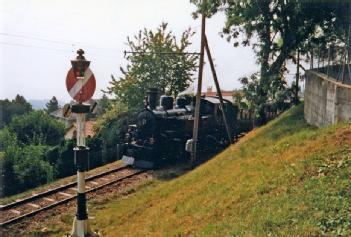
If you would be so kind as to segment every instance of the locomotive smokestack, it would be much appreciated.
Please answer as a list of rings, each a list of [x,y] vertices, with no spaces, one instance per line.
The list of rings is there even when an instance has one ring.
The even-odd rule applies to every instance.
[[[147,99],[149,106],[150,109],[153,110],[156,108],[157,98],[158,93],[158,89],[156,88],[149,88],[149,90],[147,92]]]

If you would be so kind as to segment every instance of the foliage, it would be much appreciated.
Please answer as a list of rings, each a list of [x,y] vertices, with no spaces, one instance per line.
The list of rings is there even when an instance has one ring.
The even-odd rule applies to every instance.
[[[14,116],[9,124],[0,131],[0,151],[2,155],[0,175],[2,179],[0,196],[6,196],[20,192],[48,182],[52,181],[57,173],[54,168],[59,158],[59,145],[63,139],[64,129],[64,125],[53,119],[43,111],[30,111],[29,113]],[[69,169],[68,165],[65,170]]]
[[[55,164],[55,172],[56,178],[61,178],[69,176],[74,174],[76,170],[76,168],[74,164],[74,154],[73,149],[75,146],[75,141],[73,140],[66,140],[64,141],[63,141],[60,147],[59,154],[59,156]]]
[[[121,103],[117,103],[112,105],[110,110],[105,113],[102,117],[97,120],[96,130],[97,132],[97,137],[99,137],[101,142],[100,141],[102,152],[103,158],[103,163],[107,163],[113,160],[116,153],[115,149],[117,144],[123,142],[123,138],[121,135],[127,130],[128,126],[129,118],[132,117],[126,105]]]
[[[103,158],[102,145],[103,141],[102,141],[101,137],[95,136],[94,137],[88,138],[86,139],[86,143],[89,148],[89,153],[88,168],[91,169],[98,167],[104,164],[103,162]]]
[[[16,136],[12,133],[6,128],[0,130],[0,151],[2,155],[0,162],[0,175],[1,179],[0,186],[0,197],[15,193],[17,190],[17,186],[19,185],[19,181],[15,173],[13,166],[20,154],[20,149],[18,149]]]
[[[244,94],[242,90],[234,90],[233,93],[232,98],[233,96],[233,101],[237,106],[238,104],[239,109],[248,109],[248,106],[246,102],[245,101]]]
[[[130,110],[134,110],[143,106],[143,99],[146,94],[147,89],[153,87],[158,88],[163,92],[175,96],[180,92],[187,88],[193,80],[192,76],[196,68],[196,64],[197,56],[194,55],[184,54],[190,45],[190,38],[195,33],[190,29],[183,32],[178,42],[172,32],[167,29],[167,24],[163,23],[154,31],[146,29],[142,30],[132,38],[127,37],[128,50],[137,53],[127,54],[128,65],[124,68],[120,68],[122,75],[117,81],[112,75],[111,87],[108,89],[109,93],[113,93],[119,101],[126,104]],[[176,54],[166,54],[168,53],[178,53]]]
[[[75,145],[75,140],[64,140],[64,125],[60,122],[50,117],[47,113],[48,111],[37,110],[20,115],[15,115],[12,119],[0,132],[0,197],[7,196],[30,189],[49,182],[55,179],[66,177],[75,174],[76,168],[74,161],[74,154],[73,149]],[[103,142],[101,137],[87,138],[87,144],[90,148],[88,164],[89,168],[94,168],[111,161],[115,159],[115,145],[119,138],[119,132],[122,126],[121,121],[126,118],[127,108],[124,106],[112,106],[106,96],[102,100],[106,102],[103,106],[106,109],[112,109],[105,113],[101,120],[99,130],[107,139]],[[12,105],[14,103],[25,105],[24,98],[18,96],[16,102],[8,102]]]
[[[239,45],[240,42],[245,46],[251,45],[255,51],[260,65],[260,72],[259,89],[257,93],[258,98],[256,100],[263,104],[270,100],[269,94],[275,93],[274,90],[280,90],[280,86],[281,82],[272,82],[282,80],[281,75],[282,70],[286,70],[284,64],[286,60],[291,58],[298,48],[302,54],[314,47],[341,39],[345,42],[346,29],[349,19],[350,1],[325,1],[321,0],[313,1],[285,1],[265,0],[261,1],[239,0],[191,0],[198,8],[196,13],[202,12],[208,16],[211,16],[220,10],[224,10],[226,15],[226,22],[222,32],[223,36],[227,36],[227,40],[233,42],[235,47]],[[276,84],[279,87],[271,87]]]
[[[16,174],[20,181],[20,190],[24,191],[23,190],[39,186],[39,185],[47,183],[53,180],[54,174],[53,168],[45,159],[47,147],[42,145],[30,145],[26,146],[22,149],[20,160],[15,163],[14,168]]]
[[[63,140],[64,130],[64,125],[60,122],[51,118],[48,114],[43,111],[32,111],[26,114],[14,117],[11,122],[0,131],[0,196],[7,196],[33,188],[51,181],[55,179],[66,177],[75,174],[76,170],[73,148],[75,147],[75,140]],[[111,110],[107,111],[98,122],[100,137],[87,138],[87,146],[90,147],[88,168],[94,168],[116,159],[116,143],[120,141],[119,133],[125,123],[121,123],[124,119],[128,118],[126,106],[111,106]],[[102,136],[107,137],[103,143]]]
[[[58,101],[54,95],[51,100],[46,104],[46,107],[45,111],[49,114],[59,109],[59,106]]]
[[[30,188],[52,181],[54,177],[53,167],[45,160],[47,149],[47,147],[42,145],[29,145],[22,147],[19,146],[16,134],[11,131],[7,128],[5,128],[0,131],[0,139],[1,149],[3,153],[3,156],[1,160],[1,174],[2,179],[0,196],[5,196],[23,191]]]
[[[100,116],[105,113],[105,112],[111,108],[110,100],[109,99],[106,94],[107,93],[103,93],[103,96],[101,98],[98,102],[98,110],[97,114]]]
[[[39,145],[40,144],[51,145],[53,146],[59,144],[63,138],[64,132],[64,125],[60,122],[50,117],[49,115],[42,111],[32,111],[27,114],[22,115],[14,117],[11,122],[8,126],[10,130],[16,134],[18,141],[20,145],[33,144]]]
[[[7,99],[3,100],[0,100],[0,118],[1,116],[0,123],[0,129],[2,128],[9,123],[14,115],[21,115],[26,113],[32,110],[32,106],[27,102],[23,96],[19,95],[17,95],[14,100],[11,101]]]
[[[293,95],[291,90],[287,90],[285,81],[279,80],[270,81],[270,87],[275,89],[269,91],[268,97],[271,100],[267,102],[265,96],[262,96],[262,85],[260,81],[259,73],[255,73],[247,77],[243,77],[239,79],[239,80],[243,86],[243,96],[247,102],[248,109],[254,111],[256,115],[256,118],[259,125],[265,123],[265,108],[268,104],[279,109],[285,109],[285,102],[290,100]]]

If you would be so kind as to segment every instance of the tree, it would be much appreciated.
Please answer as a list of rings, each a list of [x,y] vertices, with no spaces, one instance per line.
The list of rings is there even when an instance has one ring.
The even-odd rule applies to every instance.
[[[240,109],[248,109],[248,105],[245,103],[244,98],[244,94],[243,90],[234,90],[232,95],[234,104],[236,104],[239,108]]]
[[[252,45],[255,51],[260,64],[259,85],[257,93],[260,97],[261,103],[266,103],[269,98],[269,90],[278,90],[272,86],[272,81],[277,81],[281,80],[281,71],[285,70],[284,65],[285,61],[298,49],[308,50],[307,48],[315,47],[316,43],[312,44],[312,42],[317,42],[317,44],[329,42],[338,38],[345,39],[345,27],[348,23],[349,17],[350,1],[325,1],[321,0],[311,1],[283,0],[207,0],[190,0],[198,6],[197,12],[202,12],[208,16],[211,16],[221,9],[225,11],[226,17],[226,22],[222,34],[227,36],[227,41],[234,41],[234,46],[238,46],[240,42],[245,46]],[[260,111],[260,115],[264,117],[263,111]],[[281,83],[273,83],[279,86]]]
[[[74,155],[73,148],[74,148],[76,144],[74,140],[64,140],[60,148],[60,154],[58,159],[55,165],[55,169],[56,175],[57,178],[61,178],[66,177],[72,175],[76,172],[76,168],[74,164]]]
[[[46,102],[46,107],[45,111],[49,114],[59,109],[59,106],[58,101],[54,95],[51,100],[47,103]]]
[[[17,94],[15,98],[12,102],[16,103],[20,105],[24,108],[25,111],[30,111],[32,108],[31,104],[27,102],[25,98],[22,96],[18,94]]]
[[[8,127],[10,131],[16,134],[18,142],[21,146],[32,144],[39,145],[49,145],[54,146],[58,144],[62,141],[64,134],[64,124],[50,117],[49,115],[42,111],[32,111],[27,114],[15,116],[9,124]]]
[[[108,110],[111,108],[110,100],[109,99],[106,94],[107,93],[103,93],[103,96],[101,98],[98,102],[98,115],[102,115],[103,114]]]
[[[139,31],[139,33],[132,38],[127,37],[127,44],[130,51],[138,53],[128,54],[126,57],[128,64],[125,68],[120,68],[122,75],[117,81],[112,75],[111,87],[107,90],[116,96],[119,101],[128,105],[129,109],[140,108],[143,104],[143,99],[148,88],[153,87],[159,88],[163,92],[175,96],[180,92],[187,88],[193,80],[192,76],[196,68],[197,56],[189,54],[184,54],[190,44],[190,38],[195,33],[190,29],[183,32],[178,42],[172,32],[167,29],[167,24],[163,23],[154,31],[145,29]]]
[[[14,167],[17,160],[20,155],[20,149],[17,144],[17,139],[15,134],[10,132],[8,128],[3,128],[5,129],[0,130],[0,197],[7,196],[18,192],[19,180],[15,172]]]
[[[128,121],[131,116],[131,114],[128,110],[127,106],[121,102],[116,104],[112,105],[110,110],[109,110],[101,117],[97,121],[96,129],[97,135],[97,141],[100,145],[100,148],[95,147],[95,151],[96,150],[102,149],[102,162],[107,163],[115,160],[116,152],[115,153],[116,144],[120,144],[124,142],[123,139],[123,135],[128,129]]]
[[[22,150],[20,159],[18,159],[14,168],[15,172],[17,176],[20,181],[20,187],[19,189],[23,191],[27,189],[36,187],[42,184],[48,183],[53,180],[54,174],[53,168],[45,159],[46,154],[47,150],[47,147],[42,145],[28,145],[30,146],[25,146]]]
[[[32,110],[32,105],[27,102],[23,96],[19,95],[17,95],[14,100],[11,101],[7,99],[3,100],[0,100],[0,129],[7,125],[11,120],[14,115],[21,115],[26,113]]]

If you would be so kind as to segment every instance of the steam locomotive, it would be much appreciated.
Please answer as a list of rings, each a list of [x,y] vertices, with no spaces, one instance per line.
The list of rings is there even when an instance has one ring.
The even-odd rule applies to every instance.
[[[181,96],[177,97],[175,103],[173,97],[164,95],[158,96],[158,89],[152,88],[148,90],[144,108],[136,115],[136,123],[129,125],[128,130],[124,135],[124,144],[119,144],[118,146],[122,153],[124,162],[139,167],[150,168],[156,166],[162,165],[163,163],[180,159],[187,159],[190,155],[189,153],[192,148],[188,148],[192,138],[195,108],[194,106],[196,101],[195,97],[185,97]],[[202,97],[200,105],[200,116],[198,140],[198,150],[209,150],[220,149],[230,144],[224,122],[220,105],[220,101],[218,97]],[[234,138],[236,132],[235,130],[238,108],[227,100],[223,100],[224,106],[224,111],[229,122],[231,133]],[[159,99],[159,106],[156,105]]]

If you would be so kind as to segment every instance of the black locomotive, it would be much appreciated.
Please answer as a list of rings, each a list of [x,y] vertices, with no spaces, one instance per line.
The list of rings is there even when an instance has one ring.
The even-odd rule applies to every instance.
[[[195,97],[178,97],[174,103],[173,97],[163,95],[159,98],[160,106],[156,106],[158,99],[158,89],[149,89],[144,109],[140,111],[137,115],[135,124],[129,125],[128,131],[124,136],[124,144],[118,145],[123,155],[123,159],[126,163],[144,167],[151,167],[155,165],[159,165],[166,161],[178,159],[185,159],[189,157],[189,153],[186,149],[186,145],[191,143],[193,128],[195,106]],[[222,148],[230,144],[227,134],[218,97],[201,97],[199,133],[198,138],[198,148],[201,150]],[[224,110],[229,121],[230,128],[234,137],[236,133],[235,128],[238,109],[229,100],[224,100]]]

